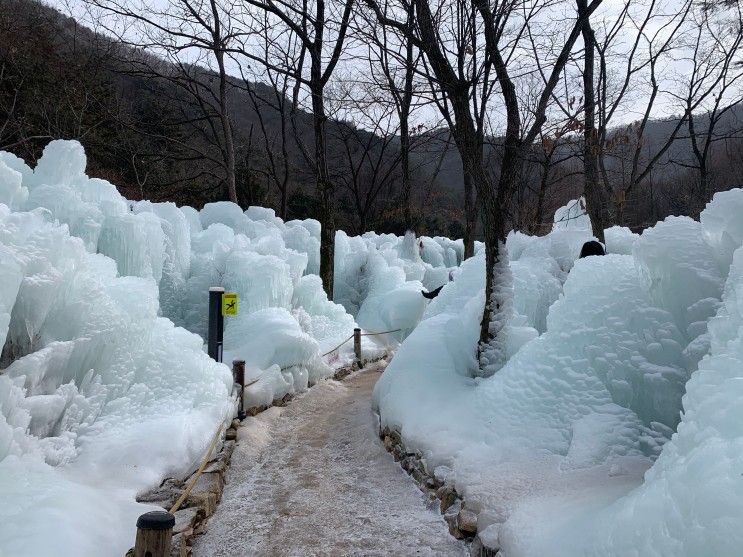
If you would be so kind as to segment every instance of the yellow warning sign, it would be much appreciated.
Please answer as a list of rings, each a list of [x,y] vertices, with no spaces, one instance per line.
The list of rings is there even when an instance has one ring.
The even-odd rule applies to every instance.
[[[224,293],[222,297],[222,316],[236,316],[238,312],[238,297],[236,293]]]

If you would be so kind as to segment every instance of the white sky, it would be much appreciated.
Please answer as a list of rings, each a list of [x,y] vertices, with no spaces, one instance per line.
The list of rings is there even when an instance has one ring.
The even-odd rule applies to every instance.
[[[677,49],[658,66],[657,74],[660,90],[653,117],[665,117],[680,113],[682,109],[672,95],[683,88],[680,84],[691,71],[690,50]],[[634,81],[629,93],[612,121],[613,125],[625,124],[642,117],[650,91],[648,73],[644,72]],[[556,22],[569,21],[574,15],[574,1],[567,0],[560,7],[542,15],[534,24],[542,30],[538,35],[540,40],[558,42],[557,47],[561,46],[560,35],[564,26],[556,26]],[[659,15],[647,25],[646,32],[651,35],[657,32],[663,37],[665,27],[674,21],[685,0],[656,0],[656,11]],[[367,64],[358,60],[347,60],[339,65],[335,75],[346,82],[343,88],[352,89],[368,78],[370,71]],[[597,37],[601,40],[604,30],[615,22],[624,2],[617,0],[606,0],[592,18]],[[624,53],[632,42],[636,33],[632,26],[632,21],[628,20],[615,53],[611,57],[611,70],[620,78],[623,74],[627,59]],[[338,112],[341,116],[356,122],[363,127],[370,128],[378,121],[380,111],[369,111],[364,115],[357,109]],[[83,0],[47,0],[45,1],[80,20],[84,10]],[[422,124],[428,128],[441,124],[438,112],[430,106],[417,111],[415,124]],[[577,67],[571,67],[570,89],[567,93],[563,84],[556,90],[564,96],[580,97],[580,74]],[[502,121],[500,100],[497,91],[491,103],[492,132],[497,132]],[[533,71],[533,57],[526,51],[527,43],[523,41],[521,56],[515,56],[512,71],[516,76],[517,66],[524,67],[526,62]],[[638,25],[651,0],[632,0],[631,11]],[[519,83],[522,94],[539,92],[540,87],[530,87],[526,79],[520,78]],[[329,105],[333,106],[333,94],[340,88],[337,84],[328,88]],[[240,72],[237,63],[231,62],[230,73],[240,76]],[[166,0],[148,0],[156,6],[167,6]],[[740,95],[740,89],[736,87],[729,95],[731,99]],[[648,46],[645,42],[639,51],[643,57],[647,52]],[[193,60],[195,55],[185,52],[186,59]],[[362,46],[354,46],[354,52],[361,52]],[[144,0],[131,0],[135,5]],[[575,49],[580,48],[580,39]]]

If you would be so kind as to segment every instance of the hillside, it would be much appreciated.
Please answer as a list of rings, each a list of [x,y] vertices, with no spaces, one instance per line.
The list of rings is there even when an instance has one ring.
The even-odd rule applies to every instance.
[[[31,0],[5,0],[8,7],[0,15],[0,52],[3,62],[0,89],[0,146],[33,164],[46,141],[57,138],[77,139],[86,147],[93,172],[113,180],[127,198],[168,200],[200,206],[224,198],[220,153],[198,105],[178,82],[177,69],[143,51],[134,50],[96,33],[50,7]],[[302,153],[312,151],[312,116],[298,108],[290,116],[287,99],[268,86],[232,78],[229,92],[236,146],[238,195],[241,205],[259,204],[274,207],[283,218],[317,217],[312,159]],[[336,186],[339,226],[357,234],[369,229],[403,233],[399,206],[401,185],[398,139],[375,137],[352,123],[330,119],[328,126],[330,172]],[[447,132],[435,130],[416,137],[417,148],[412,154],[414,208],[418,215],[420,233],[460,236],[463,224],[463,184],[460,158]],[[628,197],[621,213],[614,216],[616,223],[639,228],[670,214],[692,214],[687,198],[695,174],[683,164],[692,156],[689,141],[677,140],[658,163],[650,177]],[[576,157],[553,168],[543,207],[536,213],[540,171],[536,162],[529,167],[512,212],[512,226],[538,231],[558,207],[581,194],[580,163]],[[742,169],[741,142],[735,138],[715,146],[711,159],[712,191],[729,188]],[[674,120],[649,122],[644,145],[649,151],[662,142],[675,124]],[[626,159],[609,159],[614,188],[619,189],[626,176]],[[722,127],[736,128],[743,117],[740,107],[729,112]],[[204,69],[187,68],[207,84],[216,80]],[[153,77],[152,67],[169,78]],[[498,149],[495,138],[486,158]],[[497,177],[497,163],[492,163],[490,172]],[[377,169],[367,161],[382,160]],[[576,150],[576,145],[566,145],[564,151]],[[614,134],[629,134],[626,130],[615,130]]]

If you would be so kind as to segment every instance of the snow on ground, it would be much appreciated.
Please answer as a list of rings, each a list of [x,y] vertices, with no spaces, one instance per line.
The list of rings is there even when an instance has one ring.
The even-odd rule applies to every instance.
[[[134,518],[149,507],[134,502],[136,493],[193,467],[218,426],[235,412],[229,369],[203,354],[208,287],[221,286],[240,295],[240,313],[225,324],[225,360],[246,359],[248,380],[258,381],[245,392],[248,405],[267,404],[287,393],[300,393],[352,358],[352,343],[341,344],[357,325],[379,335],[364,337],[363,351],[369,356],[402,342],[397,355],[375,388],[374,401],[385,425],[399,429],[409,447],[422,451],[430,467],[456,486],[479,515],[481,537],[508,555],[733,555],[741,545],[743,440],[738,420],[743,353],[743,190],[718,193],[698,221],[671,217],[638,235],[617,226],[606,231],[608,256],[576,260],[582,244],[592,236],[578,200],[557,211],[553,232],[540,238],[513,232],[507,241],[513,292],[501,353],[507,360],[493,377],[479,378],[475,350],[484,298],[483,252],[462,264],[462,241],[369,233],[357,238],[337,233],[334,304],[325,296],[318,277],[320,224],[311,220],[282,222],[268,209],[213,202],[199,211],[170,203],[128,202],[106,181],[87,177],[85,153],[77,142],[53,141],[33,170],[11,154],[0,153],[0,444],[0,553],[45,555],[62,546],[79,555],[122,554],[132,543]],[[370,425],[356,399],[331,382],[306,398],[317,402],[317,413],[287,419],[267,425],[301,445],[302,437],[280,429],[290,422],[309,436],[324,419],[319,410],[347,401],[355,416],[344,431],[350,448],[370,459],[363,472],[376,490],[372,467],[395,466],[361,435]],[[412,499],[394,488],[385,503],[405,517]],[[353,533],[338,522],[335,542],[350,544]],[[439,297],[428,304],[419,292],[444,285]],[[327,442],[342,452],[342,439],[327,431]],[[86,526],[102,517],[110,527],[93,531]],[[400,534],[410,523],[385,524]],[[310,443],[312,458],[329,456]],[[426,513],[413,518],[430,524]]]
[[[409,476],[391,459],[378,438],[375,419],[369,404],[369,397],[380,370],[372,368],[349,377],[341,383],[330,381],[317,386],[285,408],[274,408],[245,421],[240,429],[222,501],[208,524],[208,533],[195,539],[195,556],[276,555],[355,555],[376,556],[399,555],[467,555],[464,545],[450,536],[445,523],[435,506],[427,509],[425,498]]]
[[[528,307],[519,301],[519,279],[515,278],[515,311],[510,334],[514,354],[500,371],[488,379],[476,378],[475,351],[483,302],[482,255],[465,262],[456,278],[427,309],[422,322],[405,341],[375,389],[374,399],[384,425],[398,429],[409,448],[422,450],[430,468],[456,486],[471,508],[479,509],[478,527],[484,541],[510,557],[552,555],[738,555],[743,537],[737,525],[743,517],[740,476],[743,465],[743,432],[736,417],[743,375],[743,312],[739,300],[743,278],[742,189],[718,194],[702,215],[701,224],[688,218],[669,217],[638,237],[620,228],[608,231],[609,255],[572,262],[583,239],[574,237],[581,227],[558,226],[543,239],[511,234],[508,245],[515,277],[521,264],[535,273],[549,269],[556,280],[565,280],[563,292],[550,307],[553,292],[540,293],[532,279]],[[524,323],[545,332],[522,344]]]
[[[245,212],[233,203],[210,203],[200,211],[170,203],[128,202],[111,183],[85,175],[87,160],[81,145],[73,141],[51,141],[34,170],[10,153],[0,152],[0,336],[3,345],[0,360],[0,492],[5,503],[0,511],[0,554],[46,555],[61,546],[78,555],[122,554],[132,545],[135,517],[149,507],[135,503],[135,494],[157,484],[164,476],[184,474],[194,467],[220,422],[230,420],[235,409],[229,368],[206,357],[203,346],[206,333],[208,288],[217,285],[239,294],[239,315],[226,320],[224,360],[246,359],[246,380],[257,382],[245,390],[246,405],[260,405],[307,388],[353,358],[351,342],[326,355],[352,334],[357,319],[342,306],[328,301],[318,276],[320,225],[314,220],[281,222],[270,209],[251,207]],[[358,247],[360,253],[342,252],[374,276],[373,305],[385,314],[375,321],[374,311],[362,326],[374,332],[404,327],[402,334],[365,336],[362,345],[365,356],[380,355],[414,327],[422,312],[421,279],[437,286],[448,280],[448,268],[458,264],[459,244],[445,239],[426,239],[424,248],[416,247],[415,241],[391,236],[354,239],[339,233],[339,245],[346,239]],[[357,268],[340,271],[341,283],[361,292]],[[110,526],[90,534],[89,524],[102,516]],[[46,536],[37,536],[37,524],[45,525]],[[367,292],[356,298],[363,306]]]

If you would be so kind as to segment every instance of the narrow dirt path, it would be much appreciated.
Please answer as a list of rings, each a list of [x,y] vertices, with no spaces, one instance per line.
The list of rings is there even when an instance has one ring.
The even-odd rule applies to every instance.
[[[427,508],[423,494],[384,449],[376,434],[376,419],[370,408],[370,394],[382,370],[377,366],[358,373],[341,382],[329,381],[319,384],[284,408],[272,408],[254,418],[247,418],[238,433],[238,443],[233,456],[222,501],[209,523],[207,533],[195,539],[194,556],[335,555],[466,555],[464,545],[449,536],[446,524],[437,510]]]

